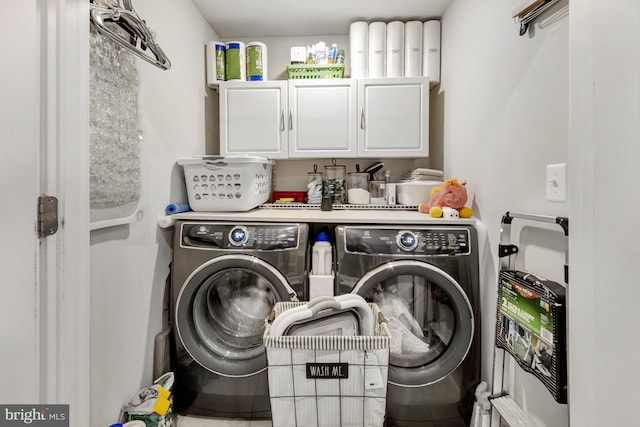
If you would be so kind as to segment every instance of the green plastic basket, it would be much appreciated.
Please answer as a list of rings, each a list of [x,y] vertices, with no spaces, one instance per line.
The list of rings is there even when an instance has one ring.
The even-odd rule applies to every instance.
[[[310,79],[333,78],[343,78],[344,74],[344,64],[330,64],[326,65],[308,64],[300,64],[298,65],[289,65],[286,67],[289,80],[290,79]]]

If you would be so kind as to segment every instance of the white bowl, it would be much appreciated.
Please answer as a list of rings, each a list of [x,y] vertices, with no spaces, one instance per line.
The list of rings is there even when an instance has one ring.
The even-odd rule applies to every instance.
[[[416,206],[422,203],[429,203],[432,189],[436,187],[440,186],[444,183],[440,181],[411,181],[407,182],[396,183],[396,196],[398,204]]]

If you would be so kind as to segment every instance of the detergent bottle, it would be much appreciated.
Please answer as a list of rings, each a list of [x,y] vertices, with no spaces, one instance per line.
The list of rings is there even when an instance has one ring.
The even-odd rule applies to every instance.
[[[332,247],[330,242],[328,233],[325,231],[320,231],[317,235],[315,244],[313,245],[312,254],[312,275],[332,275]]]

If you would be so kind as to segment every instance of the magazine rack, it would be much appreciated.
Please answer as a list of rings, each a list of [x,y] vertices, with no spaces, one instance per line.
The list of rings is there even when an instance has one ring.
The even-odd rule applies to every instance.
[[[516,363],[524,370],[538,378],[547,388],[558,403],[567,403],[567,374],[565,298],[568,281],[568,218],[508,212],[502,217],[499,249],[500,267],[498,289],[498,303],[496,313],[496,339],[493,357],[493,379],[492,394],[489,398],[492,410],[491,425],[499,426],[501,419],[511,426],[536,427],[536,425],[507,391],[505,387],[505,368],[508,363]],[[519,250],[518,246],[511,244],[511,224],[514,219],[558,224],[562,228],[566,240],[565,245],[564,285],[547,280],[530,272],[516,270],[514,259]]]

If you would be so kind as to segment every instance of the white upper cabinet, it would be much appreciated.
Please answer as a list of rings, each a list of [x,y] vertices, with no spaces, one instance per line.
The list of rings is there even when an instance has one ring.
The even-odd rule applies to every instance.
[[[355,157],[357,153],[357,129],[356,108],[357,98],[355,81],[350,79],[302,79],[298,80],[289,80],[288,88],[289,110],[289,158],[344,157]]]
[[[288,158],[288,132],[287,81],[248,82],[244,81],[220,82],[219,89],[220,115],[220,154],[225,156],[229,155],[250,154],[275,159]]]
[[[428,157],[429,125],[429,79],[422,77],[415,78],[396,78],[358,79],[358,111],[359,117],[358,140],[358,156],[363,158],[370,157]]]
[[[347,158],[352,157],[365,158],[428,157],[429,113],[429,78],[411,78],[349,79],[294,79],[286,81],[273,81],[253,82],[235,81],[221,82],[219,86],[220,112],[220,155],[256,155],[274,159],[297,158]]]

